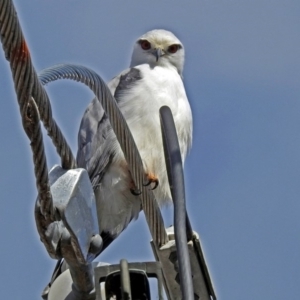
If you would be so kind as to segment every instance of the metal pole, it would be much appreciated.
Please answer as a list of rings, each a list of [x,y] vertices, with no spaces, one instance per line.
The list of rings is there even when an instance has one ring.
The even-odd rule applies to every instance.
[[[187,300],[194,300],[194,295],[190,259],[187,243],[186,224],[186,216],[185,195],[183,171],[181,156],[177,134],[172,114],[170,108],[164,105],[160,110],[161,123],[165,156],[167,168],[169,183],[174,204],[174,220],[175,238],[177,251],[177,255],[179,268],[180,284],[182,295],[182,299]]]
[[[123,259],[120,261],[121,279],[122,298],[124,300],[131,300],[132,298],[131,294],[130,277],[129,271],[128,264],[127,260]]]

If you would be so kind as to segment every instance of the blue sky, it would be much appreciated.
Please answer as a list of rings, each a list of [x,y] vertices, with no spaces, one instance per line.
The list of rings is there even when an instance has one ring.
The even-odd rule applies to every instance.
[[[131,50],[135,39],[150,29],[161,28],[173,31],[185,45],[186,53],[184,80],[194,116],[194,143],[185,167],[188,212],[194,229],[200,234],[211,274],[220,300],[285,299],[300,299],[300,217],[300,157],[300,38],[300,2],[271,0],[155,1],[126,1],[16,0],[15,3],[37,72],[56,63],[76,63],[92,68],[107,81],[129,65]],[[1,101],[0,118],[1,156],[0,194],[1,274],[1,299],[37,299],[49,279],[55,262],[48,255],[39,239],[35,226],[33,212],[36,190],[29,142],[22,129],[9,67],[2,50],[0,57],[0,95]],[[75,153],[78,128],[84,109],[93,96],[83,85],[65,81],[46,86],[52,101],[54,115]],[[149,243],[150,237],[142,214],[138,221],[132,223],[120,238],[99,258],[103,261],[117,263],[121,257],[133,261],[154,260]],[[47,136],[45,136],[49,168],[60,161]],[[172,224],[167,208],[166,225]]]

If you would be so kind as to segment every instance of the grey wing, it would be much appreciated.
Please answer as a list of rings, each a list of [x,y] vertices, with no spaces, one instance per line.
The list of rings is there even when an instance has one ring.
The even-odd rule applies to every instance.
[[[98,100],[95,98],[89,105],[86,110],[82,119],[78,135],[78,142],[77,163],[78,167],[84,168],[87,170],[94,189],[95,190],[99,185],[106,170],[109,166],[116,152],[118,146],[118,142],[111,126],[108,118]],[[102,232],[101,236],[103,240],[103,246],[102,251],[116,238],[108,232]]]
[[[81,122],[78,137],[77,165],[87,170],[94,189],[98,187],[106,171],[115,155],[119,150],[119,144],[111,126],[108,118],[98,100],[96,98],[88,105]],[[108,86],[111,92],[115,97],[117,102],[121,101],[123,92],[130,89],[136,82],[142,78],[139,70],[133,68],[131,69],[127,69],[118,76],[112,79],[108,84]],[[102,232],[101,236],[103,240],[103,246],[102,251],[117,237],[109,232]]]
[[[85,168],[88,172],[91,181],[94,188],[99,184],[107,168],[118,150],[119,145],[108,118],[101,105],[97,99],[95,98],[89,105],[85,112],[81,122],[78,137],[78,144],[77,163],[78,167]],[[135,83],[142,78],[139,70],[135,68],[131,68],[124,71],[118,76],[112,79],[108,84],[108,86],[111,92],[115,97],[117,102],[121,101],[123,92],[130,89]]]
[[[87,170],[94,189],[97,187],[110,163],[114,157],[117,145],[117,139],[110,124],[109,120],[99,101],[95,97],[92,102],[88,106],[81,121],[78,136],[77,166]],[[112,79],[108,84],[109,89],[113,95],[119,83],[121,74],[120,75]]]
[[[139,69],[135,68],[131,68],[125,70],[120,74],[116,77],[113,78],[108,84],[108,86],[111,92],[114,96],[117,102],[119,102],[122,95],[122,92],[130,90],[138,81],[142,79],[142,75]]]
[[[85,168],[88,172],[91,181],[94,188],[99,184],[105,172],[116,152],[118,145],[117,139],[110,124],[109,120],[98,100],[95,98],[89,105],[86,110],[82,119],[78,135],[78,142],[77,163],[78,167]]]

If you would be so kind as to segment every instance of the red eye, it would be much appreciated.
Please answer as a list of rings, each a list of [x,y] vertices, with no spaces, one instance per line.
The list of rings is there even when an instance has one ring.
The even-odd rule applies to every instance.
[[[174,45],[169,46],[168,51],[170,53],[176,53],[180,47],[180,46],[176,44],[172,44]]]
[[[149,50],[151,47],[150,41],[149,43],[147,40],[141,40],[140,43],[142,49],[145,50]]]

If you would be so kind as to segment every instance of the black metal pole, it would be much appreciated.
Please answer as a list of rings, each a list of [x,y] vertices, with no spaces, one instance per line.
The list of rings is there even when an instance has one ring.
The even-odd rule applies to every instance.
[[[187,242],[187,225],[184,182],[183,169],[181,156],[177,134],[172,114],[170,108],[166,106],[160,107],[160,115],[163,141],[168,178],[174,205],[174,228],[178,262],[179,268],[180,284],[182,295],[182,299],[187,300],[194,300],[194,294],[191,269],[190,260]],[[189,224],[189,229],[191,228]]]

